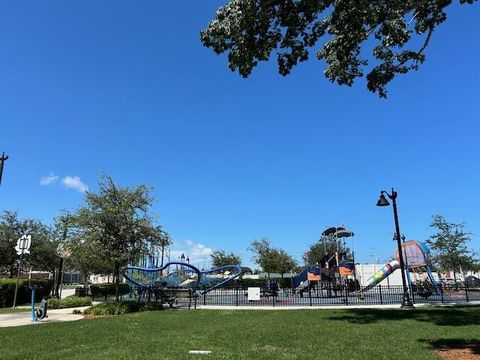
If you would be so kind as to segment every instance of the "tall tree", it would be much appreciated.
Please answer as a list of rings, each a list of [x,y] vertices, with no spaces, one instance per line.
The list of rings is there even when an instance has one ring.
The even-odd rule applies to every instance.
[[[269,275],[274,272],[284,273],[294,269],[296,266],[296,261],[287,253],[284,250],[272,247],[268,239],[264,238],[252,241],[249,248],[254,254],[254,262],[265,272]]]
[[[213,267],[218,267],[226,265],[241,265],[242,262],[240,256],[233,253],[234,252],[227,253],[223,250],[217,250],[212,252],[211,256],[212,264]]]
[[[474,253],[468,249],[467,245],[471,239],[470,234],[464,231],[465,223],[458,224],[449,222],[441,215],[435,215],[430,227],[437,231],[426,241],[433,251],[433,261],[436,268],[442,272],[448,271],[452,271],[456,282],[456,274],[460,272],[473,269],[475,266]]]
[[[204,46],[212,48],[217,54],[227,53],[229,66],[232,71],[237,71],[244,77],[248,77],[256,65],[261,61],[268,61],[274,52],[276,56],[280,75],[288,75],[294,66],[308,59],[312,48],[317,47],[316,57],[326,62],[324,73],[328,80],[350,86],[367,71],[367,86],[370,91],[378,93],[382,98],[387,96],[386,85],[397,75],[418,69],[425,59],[425,51],[435,29],[447,19],[446,7],[451,4],[452,0],[410,0],[370,1],[348,0],[339,1],[327,0],[229,0],[226,4],[218,9],[215,16],[201,33],[201,41]],[[471,4],[476,0],[459,0],[461,4]],[[366,56],[367,48],[372,53]],[[369,61],[374,64],[368,67]]]
[[[30,254],[25,256],[22,265],[23,271],[30,268],[34,270],[40,270],[54,272],[56,261],[56,247],[58,243],[55,239],[54,232],[47,226],[38,220],[30,219],[20,219],[16,212],[6,211],[0,216],[0,268],[7,273],[10,278],[16,274],[18,266],[18,256],[14,248],[15,248],[18,239],[23,235],[28,234],[32,236],[32,241],[30,250]]]
[[[154,217],[151,213],[151,208],[153,201],[150,188],[140,185],[133,188],[117,186],[111,177],[104,175],[100,179],[98,192],[86,192],[85,197],[85,204],[79,208],[73,218],[72,223],[78,230],[82,237],[94,243],[96,249],[102,260],[110,264],[115,279],[116,289],[116,300],[119,298],[118,286],[120,277],[120,269],[147,250],[147,240],[154,242],[160,238],[161,227],[154,225]]]
[[[68,241],[67,246],[70,252],[70,255],[67,261],[68,267],[81,273],[86,284],[91,274],[108,275],[112,273],[112,265],[102,257],[102,253],[99,249],[99,243],[94,239],[88,239],[73,235]]]

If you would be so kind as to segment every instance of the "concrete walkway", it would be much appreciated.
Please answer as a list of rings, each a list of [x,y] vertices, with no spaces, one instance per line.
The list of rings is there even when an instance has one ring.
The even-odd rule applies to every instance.
[[[73,321],[83,319],[83,314],[73,314],[73,310],[76,309],[82,311],[88,308],[88,307],[83,307],[63,309],[48,310],[47,312],[48,318],[36,322],[32,322],[31,315],[31,311],[23,312],[19,312],[7,314],[0,314],[0,327],[8,327],[28,325],[33,325],[49,323],[68,321]]]

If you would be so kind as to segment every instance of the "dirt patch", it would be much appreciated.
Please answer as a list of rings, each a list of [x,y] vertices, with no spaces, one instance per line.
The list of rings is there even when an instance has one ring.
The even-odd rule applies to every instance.
[[[480,360],[480,343],[471,343],[466,345],[465,343],[464,348],[445,348],[437,349],[436,352],[442,359],[449,360]]]

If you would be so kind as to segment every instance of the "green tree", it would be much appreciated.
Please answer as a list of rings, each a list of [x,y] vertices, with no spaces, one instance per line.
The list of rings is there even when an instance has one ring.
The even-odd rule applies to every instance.
[[[23,271],[30,268],[34,270],[40,270],[54,272],[56,264],[56,248],[58,243],[55,239],[54,231],[40,221],[31,219],[20,219],[17,212],[5,211],[0,218],[0,264],[1,272],[7,273],[9,277],[14,277],[17,271],[19,257],[14,249],[19,238],[25,234],[30,234],[32,238],[30,253],[23,258],[22,267]]]
[[[103,175],[100,180],[98,192],[86,192],[85,197],[85,204],[76,211],[72,220],[72,224],[83,239],[87,240],[92,249],[98,253],[102,261],[110,264],[115,280],[115,291],[117,301],[119,297],[118,287],[120,276],[120,270],[143,253],[148,251],[147,246],[147,239],[151,242],[159,241],[162,227],[154,225],[154,216],[150,213],[153,202],[151,195],[151,189],[144,185],[140,185],[133,188],[117,186],[110,176]]]
[[[274,272],[278,272],[282,274],[294,269],[296,266],[296,261],[287,253],[284,250],[272,247],[268,239],[264,238],[259,240],[255,240],[251,243],[249,248],[254,254],[253,261],[265,272],[269,275]]]
[[[81,273],[86,284],[91,274],[108,275],[112,273],[112,265],[102,257],[101,251],[99,251],[99,243],[94,239],[86,239],[79,236],[74,236],[68,240],[67,245],[70,252],[70,256],[67,260],[68,267]]]
[[[438,231],[426,241],[434,253],[432,259],[435,267],[442,272],[449,271],[453,271],[455,282],[456,280],[456,274],[463,271],[475,269],[474,253],[468,249],[467,245],[471,239],[470,234],[464,231],[465,223],[458,224],[448,222],[442,215],[435,215],[430,227]]]
[[[297,268],[297,263],[295,259],[282,249],[274,249],[273,254],[275,258],[276,256],[276,265],[278,270],[283,278],[283,274],[292,271]]]
[[[211,257],[212,263],[212,267],[218,267],[226,265],[241,265],[241,260],[240,256],[237,255],[232,252],[228,253],[222,250],[217,250],[212,252]]]
[[[435,29],[447,19],[446,8],[453,1],[447,0],[419,0],[364,1],[352,0],[339,1],[327,0],[229,0],[226,4],[218,9],[215,16],[201,33],[201,41],[204,46],[211,48],[218,54],[227,52],[229,67],[232,71],[237,71],[244,77],[248,77],[256,65],[261,61],[268,61],[275,52],[280,75],[289,75],[294,66],[308,59],[312,48],[317,47],[316,57],[326,62],[324,73],[328,80],[350,86],[367,71],[367,86],[370,91],[378,93],[382,98],[387,96],[386,86],[396,75],[407,73],[418,68],[425,60],[425,51]],[[467,3],[471,4],[476,0],[459,0],[461,4]],[[367,55],[367,49],[372,53]]]

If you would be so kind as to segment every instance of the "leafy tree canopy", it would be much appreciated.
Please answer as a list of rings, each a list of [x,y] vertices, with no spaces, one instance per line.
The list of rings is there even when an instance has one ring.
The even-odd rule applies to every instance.
[[[212,253],[211,256],[212,263],[212,267],[218,267],[226,265],[241,265],[241,260],[240,256],[237,255],[232,252],[228,253],[222,250],[217,250]]]
[[[297,265],[295,259],[288,254],[288,253],[281,249],[271,247],[269,240],[263,237],[261,240],[254,240],[251,244],[249,248],[254,254],[254,262],[265,272],[270,273],[275,272],[284,273],[295,269]]]
[[[215,16],[201,33],[201,41],[204,46],[211,48],[218,54],[227,52],[229,66],[232,71],[237,71],[244,77],[248,77],[256,65],[261,61],[267,61],[275,53],[280,75],[288,75],[297,64],[308,59],[313,48],[317,47],[316,57],[326,62],[325,75],[330,81],[350,86],[367,71],[367,86],[370,91],[378,93],[380,97],[387,97],[386,85],[398,74],[404,74],[419,67],[425,60],[425,51],[435,29],[447,19],[446,7],[451,4],[452,0],[344,0],[340,1],[326,0],[229,0],[226,4],[218,9]],[[467,3],[471,4],[476,0],[460,0],[461,4]],[[372,55],[367,55],[365,48],[369,48]]]
[[[0,216],[0,267],[2,272],[6,272],[10,277],[14,276],[17,270],[18,262],[19,257],[14,249],[19,238],[24,235],[32,235],[32,240],[30,254],[24,256],[22,263],[23,270],[29,269],[47,271],[53,272],[58,258],[56,255],[56,249],[58,242],[55,235],[55,231],[38,220],[30,219],[20,219],[16,212],[6,211]]]
[[[100,180],[98,192],[87,192],[85,196],[85,204],[76,211],[71,222],[79,236],[85,243],[83,251],[96,251],[99,255],[102,262],[108,263],[113,271],[118,289],[120,269],[142,254],[147,252],[147,240],[151,243],[158,243],[160,247],[163,240],[161,227],[154,224],[155,217],[150,213],[153,200],[150,193],[151,189],[143,185],[131,188],[117,186],[110,177],[103,175]]]
[[[458,272],[475,269],[476,265],[473,252],[469,250],[467,246],[471,238],[469,233],[464,232],[465,224],[457,224],[448,222],[442,215],[435,215],[430,227],[436,230],[436,233],[431,236],[426,242],[431,248],[433,252],[432,260],[436,268],[442,272],[449,271],[453,271],[455,279]]]

